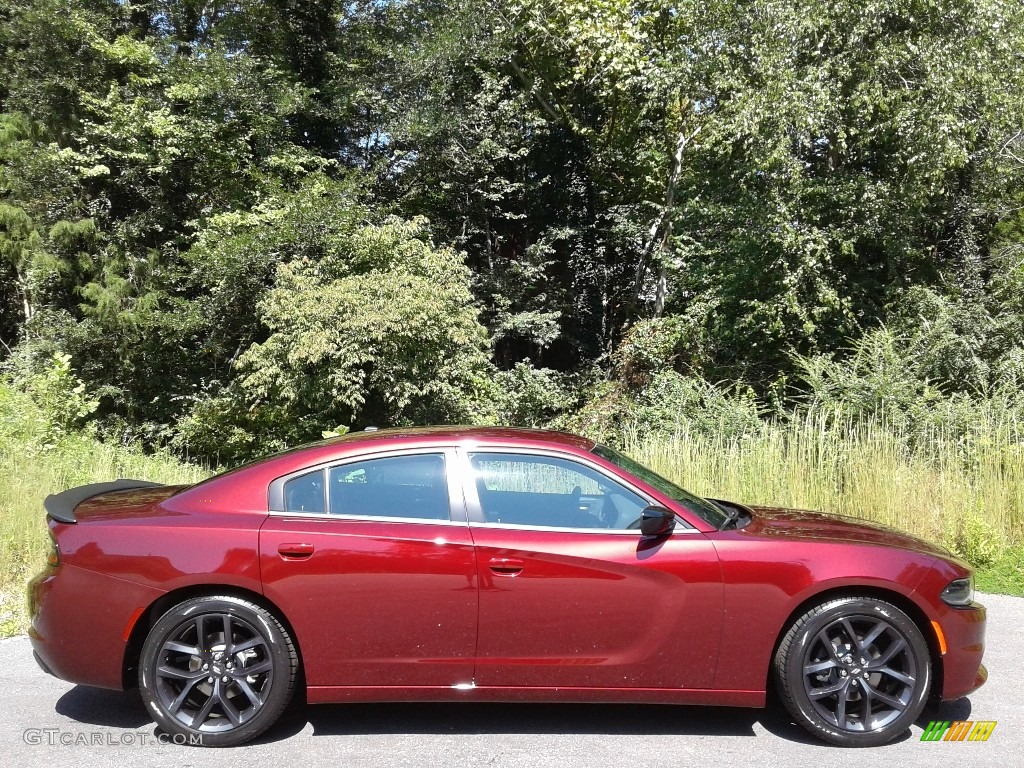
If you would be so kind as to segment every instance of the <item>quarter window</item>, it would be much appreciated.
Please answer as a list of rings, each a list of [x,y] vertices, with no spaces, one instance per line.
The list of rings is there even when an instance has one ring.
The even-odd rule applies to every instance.
[[[622,484],[583,464],[561,458],[519,454],[474,453],[470,457],[483,514],[487,522],[544,527],[573,528],[591,528],[621,530],[639,527],[642,510],[648,505],[646,500]]]
[[[290,512],[324,513],[325,509],[324,492],[324,470],[317,470],[289,480],[284,487],[285,511]]]

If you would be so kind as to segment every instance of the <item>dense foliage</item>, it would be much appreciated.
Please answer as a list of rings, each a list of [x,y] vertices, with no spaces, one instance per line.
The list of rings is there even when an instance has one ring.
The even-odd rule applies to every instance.
[[[34,392],[55,376],[82,382],[66,418],[90,418],[102,432],[228,461],[340,428],[439,421],[554,422],[613,436],[636,423],[670,429],[682,420],[737,432],[793,408],[882,416],[909,428],[938,418],[952,424],[993,403],[1023,414],[1015,393],[1024,378],[1024,183],[1024,8],[1018,0],[701,0],[236,0],[0,0],[0,337],[14,382]]]

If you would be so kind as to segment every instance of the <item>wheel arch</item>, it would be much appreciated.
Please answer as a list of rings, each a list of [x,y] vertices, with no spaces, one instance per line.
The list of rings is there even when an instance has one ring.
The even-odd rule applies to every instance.
[[[142,611],[131,630],[126,644],[122,666],[122,687],[126,690],[138,688],[138,667],[143,646],[152,628],[163,615],[174,606],[187,600],[199,597],[228,596],[244,599],[256,604],[273,614],[281,623],[290,635],[299,663],[297,673],[296,692],[304,698],[305,692],[304,664],[300,640],[286,614],[264,595],[244,587],[222,584],[198,584],[179,588],[160,596]]]
[[[773,644],[770,659],[774,660],[783,639],[798,618],[815,606],[834,599],[846,597],[866,597],[879,599],[890,603],[904,612],[915,624],[921,632],[927,645],[932,664],[930,698],[943,690],[943,660],[935,630],[923,609],[911,598],[899,592],[876,586],[867,586],[847,585],[828,589],[812,594],[796,605],[783,623]],[[775,690],[775,683],[773,671],[774,663],[769,663],[768,678],[766,682],[766,691],[771,692]]]

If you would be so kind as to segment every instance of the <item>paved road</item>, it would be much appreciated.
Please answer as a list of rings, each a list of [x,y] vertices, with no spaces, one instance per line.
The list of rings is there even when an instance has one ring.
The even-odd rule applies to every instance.
[[[838,765],[867,758],[872,765],[919,766],[1024,766],[1024,701],[1021,696],[1024,599],[984,595],[989,614],[986,662],[991,676],[987,685],[968,699],[948,704],[922,718],[998,720],[990,741],[983,743],[921,743],[919,725],[895,744],[869,751],[838,750],[813,740],[778,711],[677,707],[597,705],[343,705],[312,707],[289,716],[256,743],[231,750],[216,751],[161,744],[137,696],[75,686],[42,674],[33,662],[26,637],[0,640],[0,763],[17,767],[66,765],[113,766],[201,766],[214,761],[225,766],[282,765],[383,768],[461,766],[555,766],[559,768],[613,766],[761,766]]]

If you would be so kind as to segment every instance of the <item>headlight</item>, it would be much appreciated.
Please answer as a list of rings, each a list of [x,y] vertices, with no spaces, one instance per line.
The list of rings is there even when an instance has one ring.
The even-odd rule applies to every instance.
[[[970,605],[974,599],[974,577],[972,576],[955,580],[949,583],[939,596],[947,605],[960,607]]]

